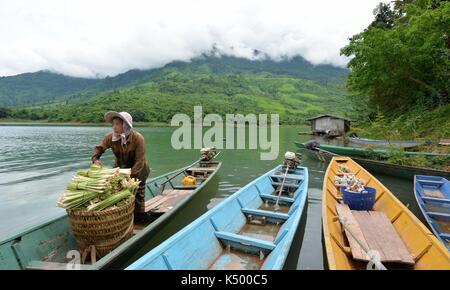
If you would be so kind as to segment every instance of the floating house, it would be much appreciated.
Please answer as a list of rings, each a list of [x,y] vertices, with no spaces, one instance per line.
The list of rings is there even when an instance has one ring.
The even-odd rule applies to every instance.
[[[334,137],[343,135],[344,133],[349,131],[351,122],[349,119],[344,118],[331,115],[321,115],[316,117],[308,119],[311,125],[311,130],[312,134],[317,135],[326,135],[330,137]]]

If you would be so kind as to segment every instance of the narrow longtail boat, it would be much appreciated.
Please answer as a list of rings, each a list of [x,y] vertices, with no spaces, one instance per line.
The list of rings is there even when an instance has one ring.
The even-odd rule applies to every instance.
[[[166,270],[191,269],[282,269],[289,251],[303,211],[307,195],[308,181],[308,170],[304,167],[296,166],[286,172],[286,166],[280,165],[246,185],[242,188],[161,244],[143,256],[126,269],[132,270],[141,269],[151,270],[155,269]]]
[[[430,227],[436,236],[450,252],[450,181],[444,178],[435,176],[416,176],[414,182],[414,190],[416,199],[422,212]]]
[[[116,269],[122,267],[124,262],[133,254],[142,248],[150,237],[154,236],[159,229],[166,224],[170,217],[181,210],[214,176],[221,167],[221,162],[213,161],[199,161],[194,164],[157,177],[147,179],[146,198],[146,214],[148,218],[140,221],[135,221],[132,236],[108,254],[98,260],[94,259],[81,264],[74,259],[80,259],[73,255],[78,248],[66,213],[23,231],[0,242],[0,269],[80,269],[84,270],[105,269]],[[189,186],[183,186],[182,181],[185,176],[196,176],[197,184]]]
[[[389,147],[391,146],[403,148],[412,148],[418,146],[419,143],[415,141],[411,140],[412,141],[399,141],[383,140],[379,140],[364,138],[352,137],[348,137],[348,140],[352,142],[352,143],[368,145],[384,147]]]
[[[419,219],[412,214],[385,186],[358,164],[348,157],[333,157],[327,169],[323,185],[322,209],[323,221],[323,229],[328,265],[330,269],[335,270],[366,269],[372,266],[377,257],[379,262],[387,269],[450,269],[450,253]],[[343,166],[356,177],[362,179],[365,185],[376,189],[375,202],[371,211],[360,211],[350,210],[347,204],[343,203],[343,196],[335,182],[335,176],[343,176]]]
[[[450,179],[450,171],[446,171],[428,168],[409,166],[394,164],[379,160],[375,160],[364,158],[352,157],[352,159],[362,166],[368,171],[372,173],[378,173],[382,174],[406,179],[413,180],[415,175],[427,175],[438,176]],[[295,142],[296,145],[301,153],[308,158],[327,163],[334,157],[339,155],[333,153],[323,149],[315,148],[308,148],[306,143]]]
[[[369,157],[386,158],[390,156],[390,151],[386,149],[373,149],[350,147],[338,146],[334,145],[324,144],[320,144],[320,148],[333,153],[345,156],[356,157]],[[419,152],[403,151],[403,154],[407,157],[415,157],[424,156],[427,158],[450,158],[450,154],[439,153],[429,152]]]

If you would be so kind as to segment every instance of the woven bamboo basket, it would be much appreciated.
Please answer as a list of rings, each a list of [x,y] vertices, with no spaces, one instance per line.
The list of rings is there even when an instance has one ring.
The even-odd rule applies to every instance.
[[[95,246],[96,254],[98,258],[105,256],[125,241],[131,237],[133,229],[135,200],[135,196],[131,196],[125,204],[119,207],[100,211],[79,211],[67,210],[69,222],[81,253],[87,250],[92,246]]]

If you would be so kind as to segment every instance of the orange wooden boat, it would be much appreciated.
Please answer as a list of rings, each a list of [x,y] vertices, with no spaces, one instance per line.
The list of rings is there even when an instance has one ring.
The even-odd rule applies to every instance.
[[[334,184],[334,176],[342,174],[339,169],[343,164],[358,178],[365,180],[365,185],[375,188],[377,192],[373,209],[375,211],[384,213],[392,225],[398,235],[411,256],[413,265],[383,263],[389,269],[395,268],[418,269],[450,269],[450,253],[439,241],[428,228],[379,181],[358,164],[350,158],[346,157],[333,157],[329,165],[324,179],[323,188],[322,212],[323,216],[323,230],[329,269],[336,270],[367,269],[367,261],[362,261],[354,259],[351,246],[345,230],[338,217],[337,206],[343,203],[341,194],[338,187]]]

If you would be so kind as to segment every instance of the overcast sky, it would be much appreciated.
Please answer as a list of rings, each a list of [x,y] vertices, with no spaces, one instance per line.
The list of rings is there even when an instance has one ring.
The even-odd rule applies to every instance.
[[[301,55],[314,64],[331,64],[344,66],[347,60],[339,55],[339,49],[346,44],[347,38],[365,28],[373,19],[372,10],[382,0],[292,0],[257,1],[209,0],[176,1],[166,0],[156,1],[142,0],[110,1],[90,0],[0,0],[0,76],[12,75],[46,69],[69,75],[87,77],[114,75],[134,68],[145,69],[159,67],[173,60],[187,60],[211,49],[214,43],[225,54],[250,57],[253,49],[264,51],[273,59]]]

